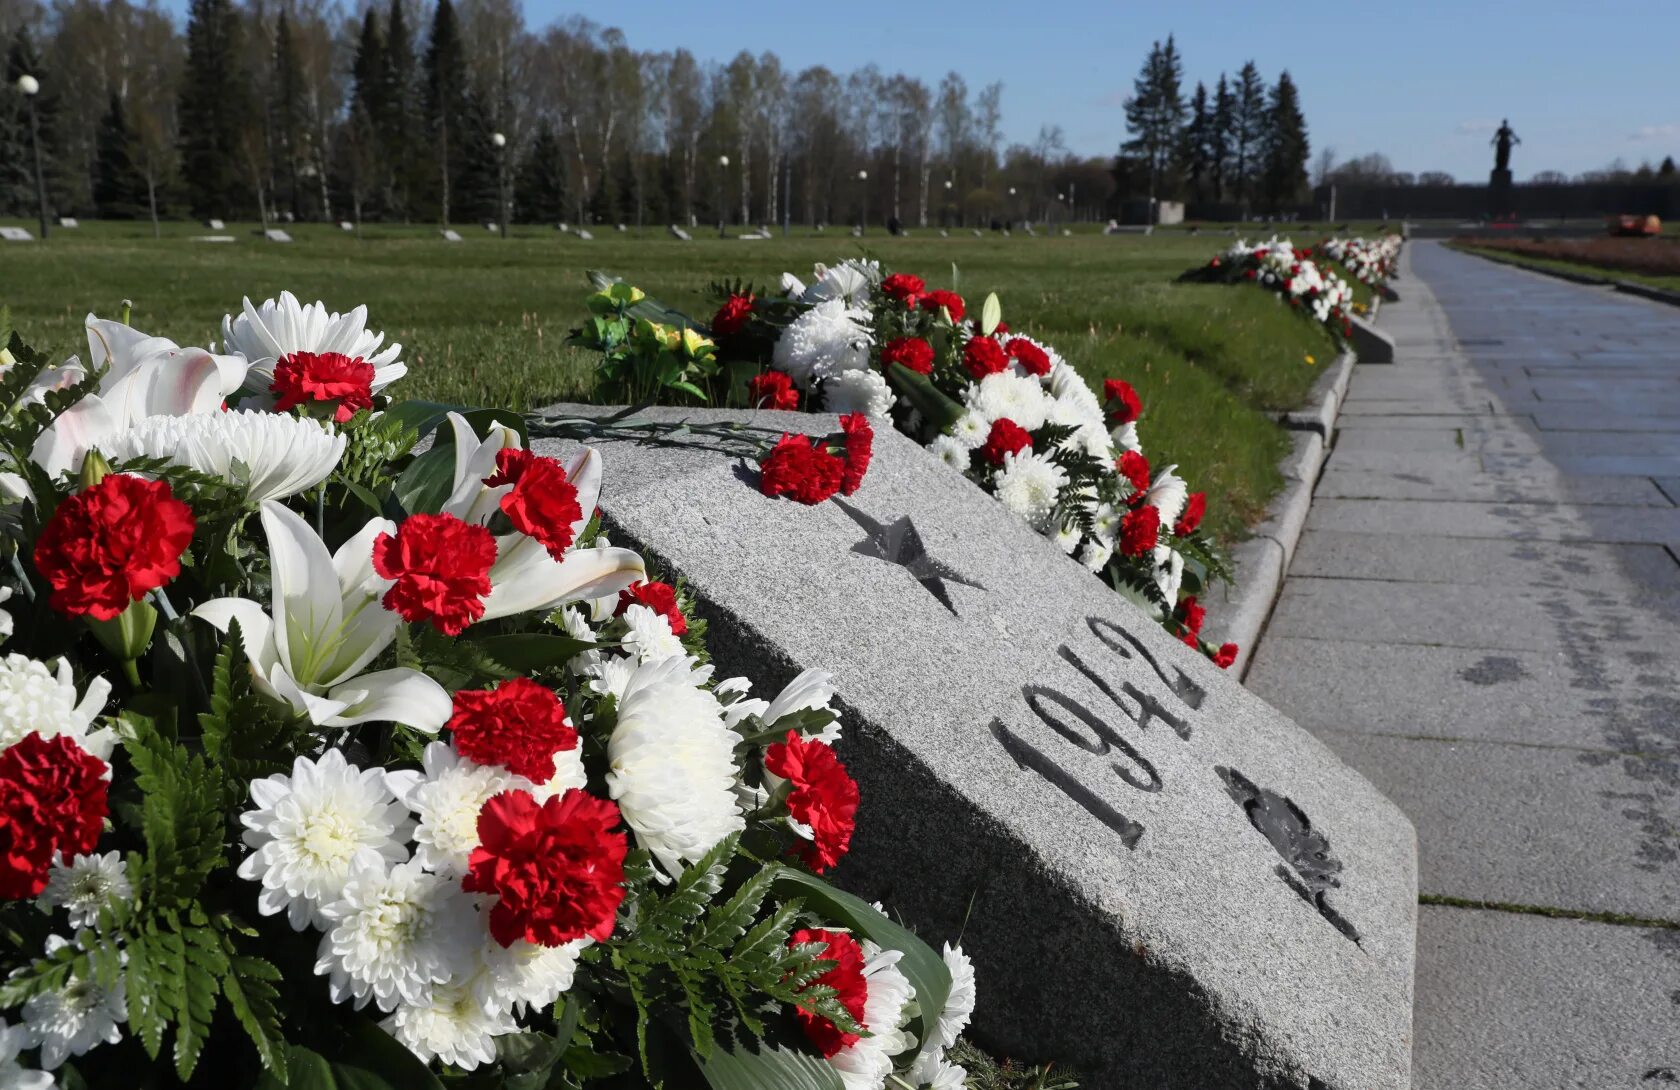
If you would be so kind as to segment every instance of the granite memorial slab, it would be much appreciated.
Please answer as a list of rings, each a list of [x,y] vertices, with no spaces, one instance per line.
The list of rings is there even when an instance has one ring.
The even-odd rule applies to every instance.
[[[281,243],[289,243],[293,240],[289,233],[283,229],[275,228],[269,228],[263,232],[267,241]]]
[[[462,242],[462,237],[455,229],[441,229],[441,236],[445,242]]]
[[[976,1039],[1012,1057],[1076,1065],[1084,1087],[1372,1089],[1409,1087],[1417,866],[1415,833],[1407,817],[1322,744],[1161,629],[992,499],[894,431],[882,429],[869,475],[857,494],[812,508],[759,494],[756,465],[700,446],[597,442],[607,468],[601,506],[613,541],[641,549],[666,576],[682,575],[699,598],[722,676],[746,672],[778,683],[811,666],[833,671],[847,733],[839,749],[864,790],[860,825],[838,880],[863,896],[884,898],[925,934],[960,934],[980,974]],[[806,433],[833,430],[832,416],[652,409],[647,415],[672,421],[734,419]],[[561,454],[572,442],[539,439],[536,449]],[[568,416],[611,412],[566,405]]]
[[[6,227],[0,227],[0,240],[13,242],[34,240],[33,236],[26,228],[11,226]]]

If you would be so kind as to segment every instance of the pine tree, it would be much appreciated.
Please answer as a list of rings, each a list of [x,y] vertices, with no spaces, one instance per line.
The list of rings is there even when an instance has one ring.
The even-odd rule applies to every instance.
[[[96,142],[96,159],[92,191],[98,215],[105,219],[135,219],[145,214],[148,200],[145,177],[135,165],[133,154],[134,143],[121,97],[114,92],[110,94],[108,110],[100,122]]]
[[[1194,201],[1205,197],[1212,171],[1210,156],[1210,141],[1212,122],[1212,112],[1205,84],[1198,82],[1190,104],[1188,121],[1182,130],[1177,151],[1177,170],[1188,184],[1189,197]]]
[[[451,211],[460,223],[500,222],[500,178],[501,156],[509,151],[508,147],[496,148],[491,139],[494,125],[483,97],[475,93],[467,93],[459,123],[452,126],[454,174],[451,180]]]
[[[1266,198],[1274,211],[1297,201],[1307,187],[1307,166],[1310,150],[1305,121],[1300,108],[1298,91],[1288,72],[1283,71],[1271,93],[1266,131],[1263,179]]]
[[[1134,135],[1123,146],[1123,150],[1144,161],[1148,171],[1148,196],[1155,198],[1164,190],[1170,192],[1172,188],[1167,177],[1174,154],[1178,147],[1186,110],[1181,91],[1182,64],[1173,38],[1170,34],[1165,45],[1155,42],[1134,84],[1134,94],[1125,104],[1128,131]]]
[[[304,153],[304,135],[307,131],[307,113],[304,101],[304,80],[287,13],[282,8],[276,24],[274,68],[275,77],[274,128],[279,161],[283,165],[289,205],[294,218],[301,219],[303,215],[301,188],[299,182],[299,162]]]
[[[1208,154],[1211,166],[1213,197],[1214,201],[1223,201],[1227,194],[1227,186],[1234,173],[1236,100],[1225,74],[1221,73],[1216,88],[1208,135]]]
[[[1245,207],[1254,194],[1264,158],[1264,144],[1268,121],[1266,87],[1254,62],[1249,60],[1240,70],[1234,91],[1233,132],[1234,183],[1237,198]]]
[[[515,193],[516,219],[524,222],[557,223],[565,217],[565,177],[562,163],[563,149],[551,122],[545,118],[540,122],[534,139],[519,169]]]
[[[50,76],[46,74],[26,28],[20,26],[8,47],[3,85],[0,89],[0,215],[32,217],[38,210],[34,149],[29,111],[33,106],[43,171],[49,178],[52,158],[56,93]],[[32,74],[41,83],[41,91],[30,101],[15,91],[19,77]]]
[[[247,125],[250,97],[236,60],[240,31],[239,16],[229,0],[191,0],[187,31],[186,77],[182,82],[180,94],[181,172],[193,214],[199,218],[230,214],[241,195],[240,154]]]
[[[412,36],[407,26],[403,0],[391,0],[386,23],[382,115],[373,119],[378,129],[388,171],[386,204],[406,221],[414,216],[413,197],[423,186],[415,175],[425,157],[417,154],[415,57]]]
[[[452,191],[461,169],[463,144],[468,137],[463,125],[466,108],[464,51],[454,10],[451,0],[437,0],[422,71],[424,120],[430,145],[428,152],[430,183],[441,223],[446,226],[450,223]]]
[[[1658,177],[1665,181],[1669,181],[1673,180],[1676,174],[1676,165],[1673,156],[1669,155],[1664,158],[1661,163],[1658,170]]]

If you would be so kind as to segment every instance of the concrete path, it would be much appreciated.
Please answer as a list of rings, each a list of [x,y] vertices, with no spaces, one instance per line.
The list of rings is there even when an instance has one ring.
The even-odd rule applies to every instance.
[[[1384,307],[1379,324],[1397,340],[1397,363],[1357,367],[1334,452],[1320,481],[1305,534],[1247,680],[1250,687],[1315,732],[1395,799],[1419,829],[1421,889],[1413,1060],[1417,1090],[1502,1090],[1521,1087],[1650,1090],[1680,1083],[1680,506],[1680,309],[1538,276],[1419,242],[1408,247],[1400,304]]]

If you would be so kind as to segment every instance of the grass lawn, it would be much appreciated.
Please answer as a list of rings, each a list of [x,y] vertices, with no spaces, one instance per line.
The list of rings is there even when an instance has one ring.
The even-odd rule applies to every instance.
[[[1605,237],[1591,240],[1534,240],[1514,239],[1488,240],[1455,240],[1450,244],[1462,250],[1541,270],[1561,271],[1599,277],[1608,282],[1620,280],[1680,292],[1680,242],[1666,239],[1618,239]]]
[[[900,240],[876,231],[860,242],[841,229],[754,242],[705,237],[684,244],[651,227],[643,236],[598,228],[591,242],[543,228],[519,228],[505,241],[480,227],[462,227],[463,243],[445,244],[431,228],[369,225],[360,236],[326,225],[292,225],[293,244],[267,243],[252,224],[229,224],[232,244],[193,241],[210,231],[193,224],[165,224],[158,240],[147,223],[86,223],[77,230],[54,229],[48,244],[0,243],[0,304],[27,339],[55,355],[86,351],[80,323],[88,311],[115,317],[124,298],[132,300],[134,326],[192,344],[220,337],[219,318],[247,295],[259,300],[285,289],[342,310],[365,302],[372,327],[403,343],[411,374],[398,389],[405,396],[528,409],[590,395],[593,357],[564,345],[566,334],[582,317],[586,268],[613,272],[697,317],[711,314],[710,281],[736,277],[771,285],[784,270],[806,277],[812,264],[867,253],[895,270],[916,272],[936,287],[955,287],[976,302],[995,289],[1012,326],[1052,343],[1093,382],[1124,376],[1144,396],[1143,441],[1156,464],[1179,463],[1186,478],[1210,494],[1209,527],[1229,542],[1282,484],[1276,466],[1289,441],[1263,410],[1297,407],[1336,352],[1328,334],[1260,290],[1242,286],[1174,284],[1173,278],[1228,244],[1222,233],[1159,232],[1155,235],[983,238],[955,230],[947,240],[928,230]]]

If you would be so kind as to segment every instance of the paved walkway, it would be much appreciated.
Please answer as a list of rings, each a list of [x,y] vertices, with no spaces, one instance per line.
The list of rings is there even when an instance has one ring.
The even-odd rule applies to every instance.
[[[1250,687],[1317,733],[1413,817],[1421,846],[1414,1064],[1417,1090],[1499,1090],[1530,1087],[1649,1090],[1680,1083],[1680,891],[1680,405],[1680,309],[1509,269],[1424,242],[1409,245],[1401,304],[1384,308],[1379,324],[1397,340],[1397,364],[1357,367],[1334,452],[1319,485],[1305,534],[1248,679]]]

